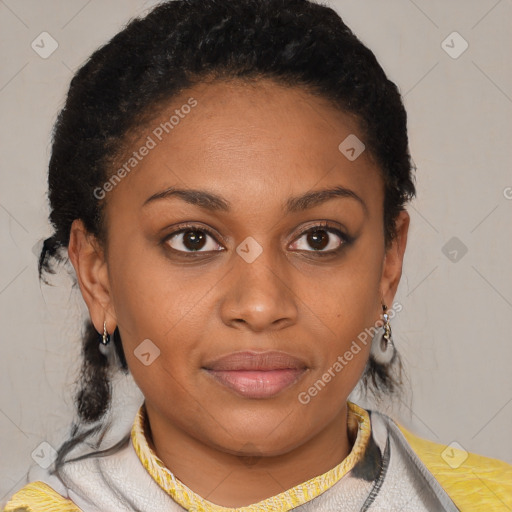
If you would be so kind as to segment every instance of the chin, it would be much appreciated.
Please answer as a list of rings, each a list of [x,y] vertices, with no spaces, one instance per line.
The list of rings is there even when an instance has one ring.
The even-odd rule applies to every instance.
[[[293,415],[283,414],[282,408],[274,414],[267,412],[264,418],[258,415],[246,414],[241,415],[234,414],[224,416],[222,424],[224,428],[217,432],[212,441],[221,450],[232,454],[251,457],[262,456],[267,457],[278,456],[288,453],[308,439],[313,433],[297,430],[297,421],[293,421]]]

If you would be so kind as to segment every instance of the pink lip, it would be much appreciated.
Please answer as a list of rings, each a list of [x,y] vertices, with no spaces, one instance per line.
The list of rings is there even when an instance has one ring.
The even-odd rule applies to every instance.
[[[300,376],[307,370],[306,363],[288,354],[281,352],[246,352],[233,353],[206,364],[204,368],[215,380],[239,394],[247,398],[269,398],[274,396],[297,381]]]

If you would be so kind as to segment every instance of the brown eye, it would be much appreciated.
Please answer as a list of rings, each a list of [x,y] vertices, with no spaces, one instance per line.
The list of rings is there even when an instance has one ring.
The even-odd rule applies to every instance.
[[[315,230],[307,233],[306,240],[310,247],[316,250],[322,250],[328,245],[330,236],[328,232],[324,230]]]
[[[322,226],[317,226],[304,232],[292,245],[293,249],[311,252],[334,252],[337,250],[348,241],[348,237],[338,230],[333,228],[326,228]]]
[[[171,234],[167,240],[167,244],[173,249],[180,252],[205,252],[209,251],[222,250],[222,247],[216,242],[212,235],[203,229],[191,228],[186,228]]]

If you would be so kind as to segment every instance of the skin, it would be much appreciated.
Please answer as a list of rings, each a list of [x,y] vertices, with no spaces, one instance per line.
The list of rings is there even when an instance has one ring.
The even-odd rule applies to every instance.
[[[150,444],[169,469],[186,485],[209,501],[228,507],[240,507],[266,499],[333,468],[349,454],[353,442],[347,430],[347,397],[360,379],[370,352],[369,342],[306,406],[298,400],[299,393],[308,390],[365,329],[381,319],[382,302],[391,307],[401,275],[410,216],[403,210],[396,220],[397,237],[386,251],[383,226],[384,185],[379,171],[368,150],[351,162],[337,148],[350,133],[365,141],[354,118],[334,108],[325,100],[297,88],[285,88],[267,79],[253,85],[235,81],[198,85],[172,100],[138,135],[127,154],[138,148],[157,125],[193,96],[199,104],[106,196],[106,247],[86,231],[80,220],[73,222],[68,252],[93,323],[100,333],[105,320],[110,334],[118,325],[130,371],[144,395],[151,429]],[[242,397],[213,380],[202,367],[208,361],[239,350],[281,350],[304,360],[308,368],[298,381],[271,398],[257,399]],[[211,211],[173,196],[143,204],[149,197],[172,186],[187,189],[200,189],[223,197],[230,205],[230,211]],[[283,206],[291,197],[340,185],[353,191],[366,205],[351,197],[335,197],[305,210],[285,214]],[[347,244],[335,232],[322,231],[329,243],[321,252],[341,247],[340,253],[322,257],[300,229],[313,227],[323,220],[354,238]],[[167,238],[185,222],[213,230],[198,255],[181,235]],[[146,367],[133,351],[147,338],[160,349],[160,356]],[[250,264],[235,249],[248,237],[253,237],[264,251]]]

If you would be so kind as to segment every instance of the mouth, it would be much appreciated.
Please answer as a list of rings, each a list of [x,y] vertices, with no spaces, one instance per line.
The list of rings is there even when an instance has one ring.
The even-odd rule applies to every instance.
[[[245,351],[229,354],[206,364],[203,368],[213,379],[223,386],[246,398],[261,399],[274,397],[278,394],[298,381],[308,368],[303,361],[288,354],[276,351],[260,352]]]

